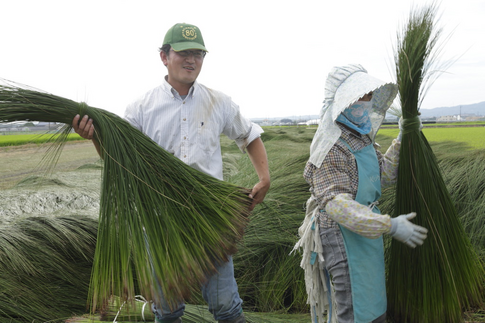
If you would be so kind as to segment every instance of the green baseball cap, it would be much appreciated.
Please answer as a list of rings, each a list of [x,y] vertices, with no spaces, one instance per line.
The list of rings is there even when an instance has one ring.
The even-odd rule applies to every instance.
[[[163,45],[167,44],[171,45],[172,49],[177,52],[192,49],[197,49],[202,50],[207,52],[200,29],[194,25],[182,23],[177,23],[168,30],[165,36],[164,40]]]

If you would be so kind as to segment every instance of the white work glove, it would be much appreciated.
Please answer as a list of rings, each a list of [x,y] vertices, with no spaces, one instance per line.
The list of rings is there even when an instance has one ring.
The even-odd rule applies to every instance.
[[[413,212],[412,213],[401,215],[395,218],[391,218],[391,229],[389,233],[395,239],[404,243],[413,248],[414,248],[418,245],[422,245],[427,236],[428,231],[426,228],[416,225],[409,221],[411,219],[415,217],[417,213]]]
[[[404,118],[400,117],[398,123],[399,129],[400,131],[396,139],[397,139],[397,141],[401,142],[402,140],[403,127],[402,122],[403,124],[403,119]],[[421,131],[423,127],[423,126],[420,116],[419,118],[420,123],[419,126],[419,130]]]

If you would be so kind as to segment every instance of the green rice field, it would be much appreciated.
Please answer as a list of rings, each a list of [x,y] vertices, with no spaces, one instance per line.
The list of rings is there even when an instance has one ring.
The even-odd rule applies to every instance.
[[[422,131],[429,142],[444,142],[442,141],[459,142],[464,143],[470,149],[485,149],[485,126],[475,127],[455,127],[451,128],[447,127],[433,127],[425,126]],[[388,129],[382,129],[377,133],[382,136],[397,137],[399,130],[396,128],[392,129],[386,128]]]
[[[28,144],[41,144],[46,142],[50,140],[54,140],[59,135],[55,134],[16,134],[14,135],[0,135],[0,147],[21,145]],[[68,135],[67,139],[68,141],[79,140],[85,140],[78,135],[79,134],[73,133]]]
[[[451,128],[449,124],[434,124],[431,126],[427,125],[422,129],[429,142],[440,142],[444,141],[461,142],[466,143],[469,148],[478,149],[485,149],[485,123],[475,123],[471,124],[466,124]],[[0,147],[7,146],[13,146],[27,144],[41,144],[56,137],[58,135],[46,134],[17,134],[13,135],[0,135]],[[399,134],[399,129],[395,126],[389,126],[379,130],[378,134],[382,136],[395,137]],[[84,140],[78,135],[74,133],[68,136],[68,140]],[[266,129],[280,130],[294,127],[267,127]],[[309,127],[309,131],[313,130]]]

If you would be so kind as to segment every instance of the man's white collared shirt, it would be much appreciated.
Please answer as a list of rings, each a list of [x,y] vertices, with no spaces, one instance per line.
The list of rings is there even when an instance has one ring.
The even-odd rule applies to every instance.
[[[138,100],[130,104],[125,111],[125,119],[157,143],[164,149],[192,167],[221,180],[223,179],[223,168],[220,143],[220,135],[224,134],[235,141],[239,148],[244,152],[246,147],[264,131],[260,126],[243,117],[240,113],[239,107],[226,95],[195,82],[186,97],[182,98],[165,79],[163,84],[148,92]]]

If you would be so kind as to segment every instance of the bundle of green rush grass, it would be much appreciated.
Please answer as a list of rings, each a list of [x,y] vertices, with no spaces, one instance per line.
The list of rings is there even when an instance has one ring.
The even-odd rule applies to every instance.
[[[424,96],[423,88],[433,75],[431,68],[435,66],[437,41],[442,31],[434,28],[436,7],[431,5],[413,11],[406,26],[398,37],[398,45],[395,55],[396,73],[402,110],[403,124],[403,131],[394,215],[405,214],[415,211],[418,216],[412,221],[429,229],[428,237],[423,246],[412,249],[402,244],[392,242],[388,257],[388,313],[393,322],[425,322],[429,323],[462,322],[462,310],[481,303],[483,268],[462,226],[444,182],[436,159],[426,139],[419,128],[419,106]]]
[[[296,233],[303,220],[304,214],[303,208],[309,195],[308,186],[301,174],[309,157],[308,149],[315,131],[288,127],[283,130],[279,129],[266,129],[262,135],[269,158],[269,165],[272,180],[271,189],[266,196],[264,205],[254,211],[238,252],[234,257],[236,278],[238,281],[239,291],[246,307],[250,307],[259,312],[268,312],[303,313],[308,312],[307,295],[304,278],[304,271],[300,268],[301,256],[289,255],[298,239]],[[237,164],[238,172],[229,177],[231,182],[244,186],[250,185],[257,177],[251,170],[251,162],[245,158],[240,158]]]
[[[0,322],[55,322],[60,322],[60,318],[67,318],[75,314],[81,314],[85,312],[89,285],[89,279],[95,247],[96,240],[97,220],[81,216],[71,217],[38,217],[22,218],[13,224],[0,225]]]
[[[89,115],[95,122],[96,136],[104,156],[104,166],[101,193],[99,224],[95,256],[90,286],[90,296],[91,310],[104,306],[111,295],[120,296],[122,300],[130,300],[134,305],[136,285],[143,295],[150,299],[155,285],[159,283],[167,299],[174,303],[186,298],[205,281],[206,277],[215,271],[214,262],[227,260],[227,256],[235,252],[237,241],[241,238],[248,219],[251,200],[248,196],[249,190],[211,177],[188,166],[160,147],[156,143],[115,114],[64,98],[25,87],[8,83],[0,86],[0,121],[5,122],[24,120],[65,123],[66,125],[55,138],[52,153],[57,154],[71,128],[70,124],[75,115]]]

